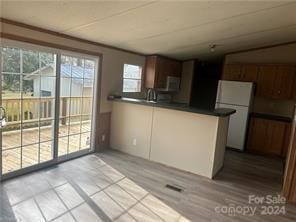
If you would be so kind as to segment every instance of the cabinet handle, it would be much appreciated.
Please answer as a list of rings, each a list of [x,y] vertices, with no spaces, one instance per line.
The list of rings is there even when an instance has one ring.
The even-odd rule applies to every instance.
[[[278,90],[277,94],[278,92],[279,96],[281,94],[281,90]]]

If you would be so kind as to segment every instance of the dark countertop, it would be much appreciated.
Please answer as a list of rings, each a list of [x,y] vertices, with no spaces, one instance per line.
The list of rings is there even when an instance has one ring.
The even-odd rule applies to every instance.
[[[254,112],[250,114],[251,116],[252,117],[266,119],[278,121],[287,122],[291,122],[293,121],[292,117],[282,116],[274,114],[258,113],[254,113]]]
[[[128,103],[143,105],[155,107],[164,108],[181,111],[195,113],[220,117],[225,117],[230,115],[236,112],[237,111],[233,109],[221,108],[211,110],[201,109],[195,108],[183,103],[177,103],[171,102],[173,103],[159,102],[151,102],[147,101],[144,99],[138,99],[122,97],[123,98],[110,98],[109,96],[108,100],[119,102],[123,102]]]

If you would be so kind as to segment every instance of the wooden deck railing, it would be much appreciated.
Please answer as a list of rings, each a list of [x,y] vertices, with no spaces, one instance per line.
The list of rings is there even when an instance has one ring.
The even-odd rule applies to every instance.
[[[54,118],[55,97],[44,97],[40,98],[36,97],[25,97],[21,99],[19,98],[2,98],[2,105],[6,111],[6,117],[8,125],[14,124],[36,122],[40,120],[50,120]],[[92,101],[92,97],[60,97],[60,117],[63,124],[67,124],[66,123],[67,118],[91,115]]]

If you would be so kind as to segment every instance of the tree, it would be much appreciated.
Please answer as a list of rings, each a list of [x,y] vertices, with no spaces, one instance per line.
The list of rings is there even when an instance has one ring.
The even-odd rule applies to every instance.
[[[4,47],[2,50],[2,70],[3,74],[2,85],[4,90],[16,91],[20,91],[20,76],[17,74],[21,74],[21,70],[24,75],[29,74],[39,69],[49,65],[53,64],[54,60],[53,54],[47,53],[41,53],[34,51],[25,50],[21,49]],[[23,87],[22,91],[32,92],[33,88],[33,81],[28,81],[23,81]],[[21,56],[22,58],[22,65],[21,62]]]

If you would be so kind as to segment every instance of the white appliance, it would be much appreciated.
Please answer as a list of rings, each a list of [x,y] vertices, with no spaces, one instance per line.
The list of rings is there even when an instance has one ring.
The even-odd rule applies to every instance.
[[[216,108],[231,108],[236,110],[236,113],[230,116],[230,120],[229,125],[227,143],[227,147],[235,148],[236,149],[243,150],[245,145],[249,113],[251,109],[252,102],[254,94],[254,83],[250,82],[227,81],[221,80],[218,85],[217,95],[216,100]]]

